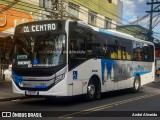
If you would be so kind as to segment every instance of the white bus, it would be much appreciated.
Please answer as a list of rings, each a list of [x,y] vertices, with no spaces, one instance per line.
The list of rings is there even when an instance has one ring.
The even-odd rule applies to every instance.
[[[156,71],[155,71],[158,78],[160,74],[160,58],[158,57],[156,57],[155,60],[155,67]]]
[[[134,38],[133,36],[118,32],[113,30],[109,30],[97,28],[81,22],[69,20],[50,20],[48,21],[41,21],[33,22],[22,24],[16,27],[14,38],[15,42],[15,45],[13,57],[13,63],[12,78],[13,90],[15,93],[22,94],[29,96],[35,95],[36,96],[66,96],[85,95],[88,100],[92,100],[100,98],[101,93],[111,91],[123,89],[130,88],[135,92],[138,92],[141,86],[153,81],[155,76],[154,49],[154,45],[150,42],[149,42]]]

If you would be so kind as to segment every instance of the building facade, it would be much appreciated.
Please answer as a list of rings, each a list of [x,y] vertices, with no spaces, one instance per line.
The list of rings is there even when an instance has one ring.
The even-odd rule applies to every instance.
[[[119,18],[122,18],[122,13],[119,14],[118,10],[121,11],[123,10],[122,2],[119,1],[121,0],[87,0],[89,1],[83,0],[69,0],[69,8],[71,8],[67,11],[71,14],[68,16],[74,16],[79,19],[85,21],[85,22],[98,27],[105,28],[116,28],[117,22],[119,22]],[[118,4],[119,3],[120,3],[122,4]],[[75,14],[76,12],[76,16]]]
[[[92,25],[103,28],[116,28],[116,25],[122,23],[123,3],[119,0],[6,0],[0,0],[1,4],[0,5],[0,36],[8,36],[4,33],[13,34],[15,26],[19,24],[27,22],[40,20],[55,19],[54,15],[63,13],[65,13],[60,16],[66,16],[62,18],[69,18],[73,19],[82,20]],[[55,5],[58,4],[57,6],[57,10],[55,10]],[[62,9],[63,6],[63,11]]]
[[[27,22],[43,20],[56,19],[63,19],[67,18],[79,20],[82,20],[87,23],[98,27],[105,28],[110,28],[115,29],[118,24],[122,23],[122,15],[123,5],[121,1],[119,0],[0,0],[0,54],[0,76],[2,76],[4,72],[4,71],[11,63],[11,59],[13,48],[13,42],[14,44],[13,38],[14,30],[17,25]]]
[[[119,0],[39,0],[39,3],[41,7],[46,8],[44,9],[53,13],[50,14],[54,14],[55,6],[56,2],[60,4],[57,6],[61,6],[60,3],[64,4],[63,5],[63,10],[58,8],[57,7],[59,14],[63,12],[64,12],[65,16],[72,19],[81,20],[85,21],[85,22],[98,27],[105,28],[110,28],[114,29],[118,23],[121,24],[123,24],[122,23],[123,3]]]
[[[47,13],[44,9],[44,8],[39,7],[39,0],[34,0],[34,2],[31,0],[0,0],[0,39],[0,80],[4,80],[4,76],[5,70],[9,68],[9,65],[13,62],[11,61],[12,57],[12,53],[14,44],[13,37],[15,27],[20,24],[37,20],[41,20],[44,18],[44,14],[48,14]],[[45,11],[45,13],[42,12]]]

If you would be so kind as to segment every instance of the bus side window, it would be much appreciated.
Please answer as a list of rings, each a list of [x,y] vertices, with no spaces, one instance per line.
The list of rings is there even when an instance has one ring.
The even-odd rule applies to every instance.
[[[111,44],[109,48],[110,50],[110,55],[111,59],[118,59],[118,51],[119,43],[117,38],[113,38],[112,41],[113,41],[112,46]]]
[[[126,40],[128,39],[123,39],[123,43],[122,52],[122,56],[124,60],[132,60],[132,41]]]
[[[87,43],[87,50],[89,50],[87,54],[87,57],[89,58],[93,57],[91,58],[102,58],[104,54],[102,54],[102,52],[103,46],[101,49],[102,38],[101,40],[101,35],[97,33],[93,33],[92,35],[88,36]],[[90,51],[90,55],[89,53]]]
[[[149,60],[150,62],[154,62],[154,49],[153,45],[149,45],[149,56],[150,54]]]
[[[139,61],[143,61],[143,53],[142,49],[143,47],[142,43],[138,42],[133,42],[133,60]]]
[[[83,62],[83,60],[84,62],[86,58],[85,57],[86,54],[84,53],[86,52],[85,49],[85,38],[78,35],[76,36],[71,36],[69,39],[69,67],[70,71],[72,69]]]
[[[149,48],[148,44],[144,43],[143,50],[142,48],[143,52],[142,50],[143,54],[143,60],[145,61],[149,61],[149,55],[148,57],[149,52]]]

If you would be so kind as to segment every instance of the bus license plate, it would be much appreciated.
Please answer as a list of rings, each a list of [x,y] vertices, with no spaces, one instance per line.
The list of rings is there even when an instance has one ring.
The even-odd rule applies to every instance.
[[[26,91],[26,95],[38,95],[38,91]]]

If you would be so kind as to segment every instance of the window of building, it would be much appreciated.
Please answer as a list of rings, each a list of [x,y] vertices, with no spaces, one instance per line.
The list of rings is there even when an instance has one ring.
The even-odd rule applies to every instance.
[[[39,0],[39,6],[45,8],[53,8],[53,4],[54,2],[57,3],[59,1],[57,0]]]
[[[108,0],[109,3],[112,3],[112,0]]]
[[[75,18],[79,18],[79,6],[72,3],[69,3],[69,15],[72,19],[72,17]]]
[[[39,0],[39,5],[40,7],[44,7],[44,0]]]
[[[97,16],[95,12],[91,11],[89,11],[88,18],[88,23],[92,25],[96,26],[96,18]]]
[[[106,17],[105,20],[105,26],[104,27],[108,29],[110,29],[111,28],[112,20]]]

